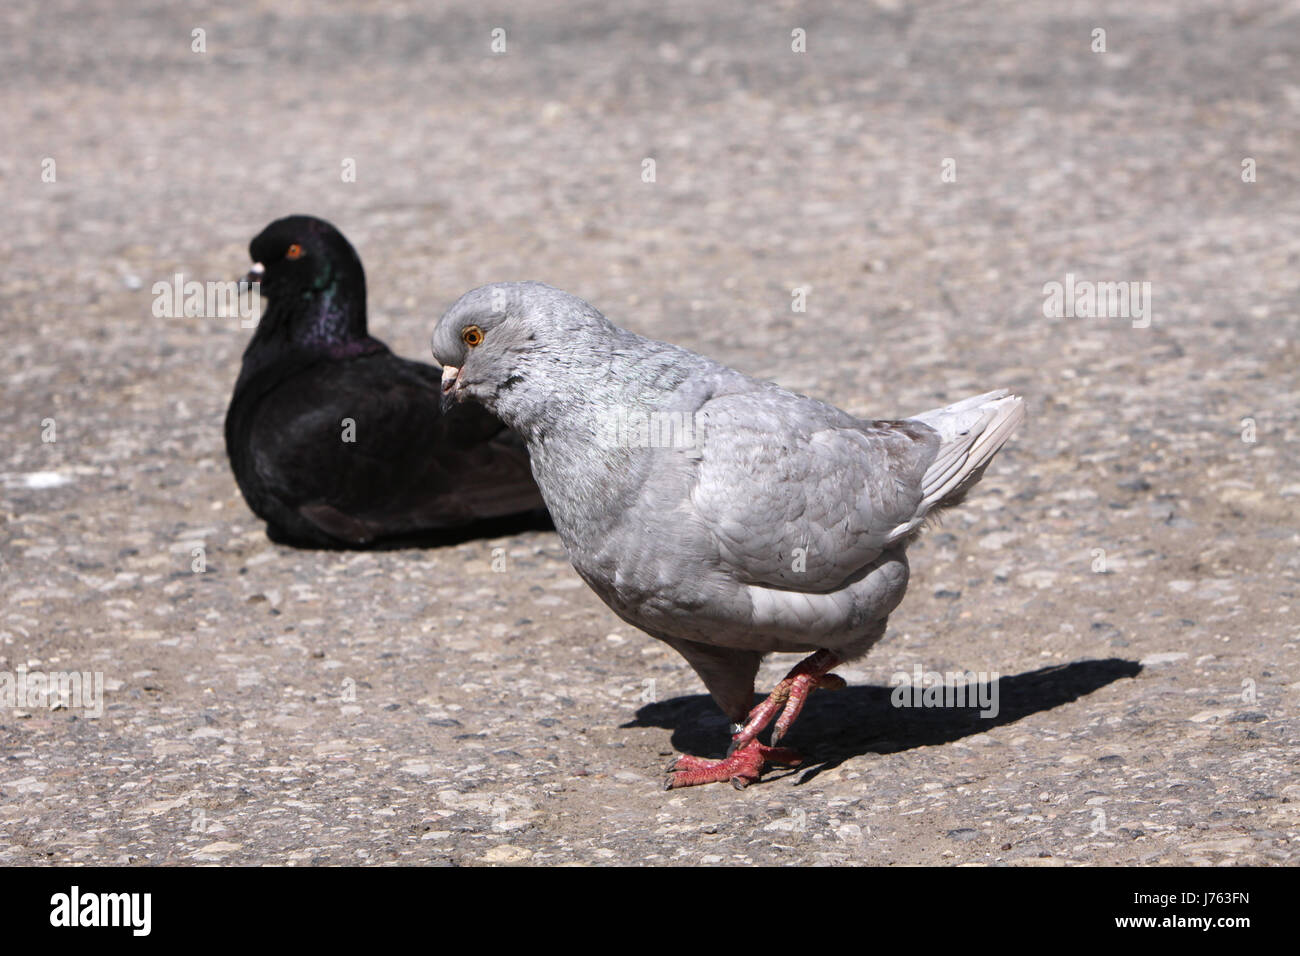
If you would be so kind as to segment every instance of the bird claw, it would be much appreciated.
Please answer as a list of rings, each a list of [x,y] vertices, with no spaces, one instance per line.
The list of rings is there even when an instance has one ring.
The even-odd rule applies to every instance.
[[[715,762],[684,754],[669,766],[664,789],[670,789],[729,780],[736,789],[743,789],[760,778],[763,768],[769,763],[797,766],[803,758],[793,750],[777,746],[801,711],[808,696],[817,688],[836,690],[847,686],[842,677],[826,673],[840,661],[830,652],[822,649],[795,666],[764,701],[751,711],[743,727],[734,734],[725,758]],[[758,743],[757,737],[775,717],[776,721],[769,746]]]
[[[665,781],[666,790],[717,782],[729,781],[735,789],[743,789],[760,779],[762,771],[767,764],[797,766],[804,759],[796,752],[786,748],[769,747],[754,741],[750,741],[724,759],[715,761],[684,755],[677,760]]]
[[[670,773],[678,771],[706,769],[719,762],[684,754],[671,761],[665,770]]]

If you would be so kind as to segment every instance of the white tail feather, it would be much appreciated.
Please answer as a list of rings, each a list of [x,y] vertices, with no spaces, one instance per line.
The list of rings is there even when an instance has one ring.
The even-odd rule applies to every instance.
[[[941,443],[937,456],[922,479],[922,500],[917,516],[919,520],[933,510],[958,503],[967,490],[979,480],[990,461],[1025,417],[1024,400],[1003,389],[966,399],[949,406],[912,416],[939,433]]]

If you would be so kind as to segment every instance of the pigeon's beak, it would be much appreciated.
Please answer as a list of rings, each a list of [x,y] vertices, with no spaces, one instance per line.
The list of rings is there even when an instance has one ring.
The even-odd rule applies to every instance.
[[[458,399],[458,393],[457,386],[461,369],[451,365],[445,365],[442,370],[441,387],[441,408],[444,413],[448,412],[454,405]]]
[[[246,284],[260,283],[266,270],[262,262],[255,262],[246,275],[243,277],[242,282]]]

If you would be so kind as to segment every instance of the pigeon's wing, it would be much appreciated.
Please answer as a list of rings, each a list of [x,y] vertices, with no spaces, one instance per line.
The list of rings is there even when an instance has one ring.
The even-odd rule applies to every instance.
[[[862,422],[826,404],[773,387],[714,398],[701,405],[697,422],[700,450],[691,497],[692,512],[714,538],[721,567],[741,583],[808,592],[832,592],[877,559],[887,546],[907,532],[922,502],[922,478],[940,442],[935,431],[921,422]]]
[[[439,370],[383,353],[315,365],[287,379],[262,399],[252,424],[250,440],[253,467],[260,483],[304,519],[332,537],[361,545],[380,537],[453,527],[542,507],[523,443],[498,420],[480,407],[462,406],[443,416],[440,409]]]

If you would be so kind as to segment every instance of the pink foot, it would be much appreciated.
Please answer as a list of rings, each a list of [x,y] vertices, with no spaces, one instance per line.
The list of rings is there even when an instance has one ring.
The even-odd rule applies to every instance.
[[[715,761],[684,755],[676,761],[665,783],[665,789],[673,789],[729,780],[736,789],[743,789],[760,778],[763,768],[769,763],[792,766],[802,763],[802,757],[791,749],[766,746],[751,739],[724,759]]]
[[[811,692],[817,688],[836,689],[846,686],[843,678],[827,672],[841,661],[828,650],[819,650],[795,666],[766,699],[751,711],[744,725],[733,737],[728,757],[719,762],[683,755],[671,767],[664,789],[670,789],[728,780],[739,790],[758,780],[765,765],[771,763],[794,766],[802,762],[800,755],[793,750],[776,746],[798,716]],[[773,746],[762,745],[756,738],[775,718],[776,724],[772,737]]]

